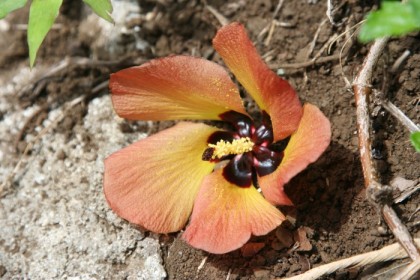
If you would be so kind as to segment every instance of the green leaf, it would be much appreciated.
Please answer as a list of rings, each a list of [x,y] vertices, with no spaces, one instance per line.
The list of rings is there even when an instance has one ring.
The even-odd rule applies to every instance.
[[[398,2],[382,2],[382,6],[380,10],[370,13],[367,17],[366,21],[363,25],[359,34],[359,40],[363,42],[367,42],[374,39],[382,37],[403,35],[420,28],[420,21],[416,15],[415,6],[419,4],[417,0],[412,0],[411,3],[405,4]]]
[[[410,136],[410,139],[412,144],[415,148],[415,149],[419,154],[420,152],[420,131],[415,131],[417,132],[413,132]]]
[[[33,0],[30,9],[28,27],[28,42],[29,48],[30,66],[32,67],[35,61],[37,52],[40,46],[46,35],[52,26],[55,20],[59,13],[59,9],[62,3],[62,0]]]
[[[0,0],[0,19],[4,18],[6,16],[11,12],[22,7],[26,4],[27,0]]]
[[[90,7],[97,15],[110,22],[113,23],[113,20],[111,16],[113,8],[110,0],[83,0],[86,4],[90,6]]]
[[[412,8],[414,12],[416,20],[418,25],[420,25],[420,0],[412,0],[408,2],[408,6],[409,4]]]

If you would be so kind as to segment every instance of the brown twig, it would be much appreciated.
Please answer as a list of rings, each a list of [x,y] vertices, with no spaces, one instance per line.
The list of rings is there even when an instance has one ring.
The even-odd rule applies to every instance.
[[[420,252],[414,244],[413,239],[405,226],[400,220],[389,204],[389,202],[381,202],[375,199],[387,188],[378,182],[376,171],[373,166],[372,159],[370,133],[370,126],[369,97],[372,91],[371,82],[374,68],[388,40],[386,37],[375,41],[370,49],[361,69],[353,82],[353,87],[356,103],[356,113],[358,130],[360,155],[366,189],[372,196],[370,197],[377,206],[381,207],[381,211],[385,221],[388,225],[397,240],[406,251],[410,258],[414,261],[420,258]]]
[[[318,52],[312,59],[302,62],[287,64],[276,64],[270,65],[270,68],[274,70],[283,69],[302,69],[316,65],[339,60],[343,57],[347,56],[348,53],[352,45],[353,44],[348,44],[343,50],[343,51],[337,54],[321,57],[320,56],[321,52]],[[325,50],[324,46],[321,50]]]

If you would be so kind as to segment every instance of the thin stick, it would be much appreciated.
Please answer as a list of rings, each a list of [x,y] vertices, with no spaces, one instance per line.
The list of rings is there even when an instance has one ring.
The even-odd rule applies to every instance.
[[[264,43],[267,47],[270,43],[272,37],[274,33],[274,31],[276,24],[275,25],[276,21],[275,18],[276,18],[283,4],[284,0],[279,0],[279,1],[273,14],[272,19],[267,30],[269,32],[267,37]]]
[[[333,0],[327,0],[327,9],[326,14],[331,24],[335,26],[336,24],[336,23],[333,18],[332,16],[333,6],[331,2]]]
[[[372,279],[381,279],[380,276],[388,274],[392,271],[394,271],[403,267],[408,266],[406,265],[410,264],[410,261],[406,261],[398,265],[392,267],[380,272],[373,275],[369,277],[369,280]]]
[[[388,100],[384,102],[381,102],[381,105],[391,114],[396,118],[412,133],[420,130],[420,128],[409,118],[397,107],[391,102]]]
[[[231,273],[232,269],[230,268],[229,267],[228,273],[226,279],[227,280],[231,279],[230,278]]]
[[[375,201],[374,195],[382,192],[385,188],[378,181],[376,171],[373,166],[372,159],[370,133],[370,128],[369,97],[371,93],[371,81],[374,68],[389,38],[383,38],[377,39],[371,47],[361,69],[355,79],[353,85],[353,89],[356,102],[356,112],[359,141],[360,158],[362,166],[365,185],[369,193],[373,194],[373,202],[378,206],[383,206],[377,201]],[[385,205],[381,210],[385,220],[395,237],[405,250],[412,260],[416,260],[420,258],[420,254],[413,242],[411,236],[403,223],[401,222],[396,214],[389,205]]]
[[[398,70],[401,65],[408,57],[411,53],[410,50],[405,50],[403,54],[396,60],[391,68],[391,72],[394,73]]]
[[[297,63],[285,64],[279,64],[274,66],[274,68],[293,69],[306,68],[315,65],[333,61],[339,60],[340,56],[340,54],[335,54],[337,55],[324,56],[326,57],[313,58],[310,60],[302,62]]]
[[[400,259],[408,257],[406,251],[402,248],[400,244],[395,243],[378,250],[354,256],[344,259],[316,267],[303,273],[293,277],[278,279],[279,280],[310,280],[317,279],[324,275],[330,274],[336,271],[352,267],[359,267],[380,262],[382,262]],[[420,247],[420,239],[415,239],[415,241]]]
[[[353,83],[353,87],[356,103],[356,114],[358,127],[359,143],[359,147],[364,178],[366,187],[374,189],[379,189],[380,187],[376,179],[376,172],[373,168],[371,152],[370,129],[370,123],[369,125],[370,116],[368,104],[369,104],[369,98],[371,91],[371,81],[373,69],[387,42],[387,39],[380,39],[375,41],[364,61],[363,65]]]
[[[402,245],[407,252],[411,259],[415,261],[420,259],[420,255],[418,249],[414,244],[413,239],[405,225],[401,221],[393,209],[390,205],[384,205],[382,212],[385,220],[388,225],[391,229],[396,238]]]
[[[420,259],[419,259],[406,266],[406,267],[400,274],[399,273],[395,279],[396,280],[409,280],[413,276],[417,273],[416,272],[420,270]]]
[[[275,70],[280,69],[303,69],[312,66],[325,63],[334,61],[339,60],[347,55],[351,47],[350,43],[343,51],[337,54],[323,57],[319,57],[320,53],[319,51],[312,59],[311,59],[307,61],[297,63],[285,64],[270,65],[270,69],[271,68]],[[325,50],[325,45],[324,46],[321,51]]]
[[[333,18],[333,14],[334,10],[336,10],[340,9],[345,3],[345,2],[341,4],[335,9],[334,8],[332,2],[332,0],[327,0],[327,9],[326,14],[330,22],[333,26],[340,26],[344,23],[347,18],[342,19],[341,22],[336,22]]]
[[[199,266],[198,265],[197,272],[198,272],[203,268],[207,260],[208,256],[204,257],[202,261]]]
[[[228,25],[229,24],[229,20],[220,13],[213,7],[209,5],[206,5],[206,9],[209,10],[210,13],[212,13],[222,26]]]

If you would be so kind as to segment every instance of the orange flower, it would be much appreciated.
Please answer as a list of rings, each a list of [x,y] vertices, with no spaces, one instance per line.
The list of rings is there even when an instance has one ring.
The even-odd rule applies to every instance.
[[[122,218],[158,233],[178,232],[190,221],[182,237],[192,246],[214,253],[225,253],[239,248],[248,241],[251,235],[264,235],[274,229],[286,218],[274,205],[293,205],[283,189],[285,183],[319,157],[329,144],[331,134],[329,121],[316,106],[308,104],[302,107],[293,88],[269,69],[258,54],[243,26],[235,22],[219,29],[213,41],[213,45],[237,79],[254,99],[261,110],[261,118],[255,121],[246,113],[237,88],[224,68],[213,62],[188,56],[174,56],[153,60],[140,66],[126,69],[113,74],[110,81],[113,105],[118,115],[127,119],[142,120],[222,120],[231,127],[225,130],[200,123],[183,122],[131,145],[109,156],[105,161],[104,190],[109,205]],[[285,150],[279,143],[287,143]]]

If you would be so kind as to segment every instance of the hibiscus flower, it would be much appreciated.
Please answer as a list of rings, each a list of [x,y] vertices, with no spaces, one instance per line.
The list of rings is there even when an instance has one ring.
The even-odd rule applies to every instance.
[[[182,236],[192,246],[214,253],[225,253],[239,248],[247,242],[251,235],[265,235],[281,224],[285,217],[274,205],[293,205],[284,191],[284,186],[290,179],[317,159],[329,144],[331,134],[329,121],[316,106],[309,104],[302,106],[293,88],[284,80],[271,71],[260,57],[241,24],[233,23],[219,29],[213,41],[214,47],[233,74],[255,101],[261,111],[260,117],[253,119],[245,110],[238,90],[223,67],[213,62],[189,56],[173,56],[153,60],[140,66],[121,70],[111,76],[110,87],[114,109],[119,116],[133,120],[209,120],[222,121],[226,124],[223,128],[195,122],[183,122],[137,142],[109,156],[105,161],[104,190],[107,201],[115,213],[132,223],[137,224],[153,232],[166,233],[180,231],[188,224]]]

